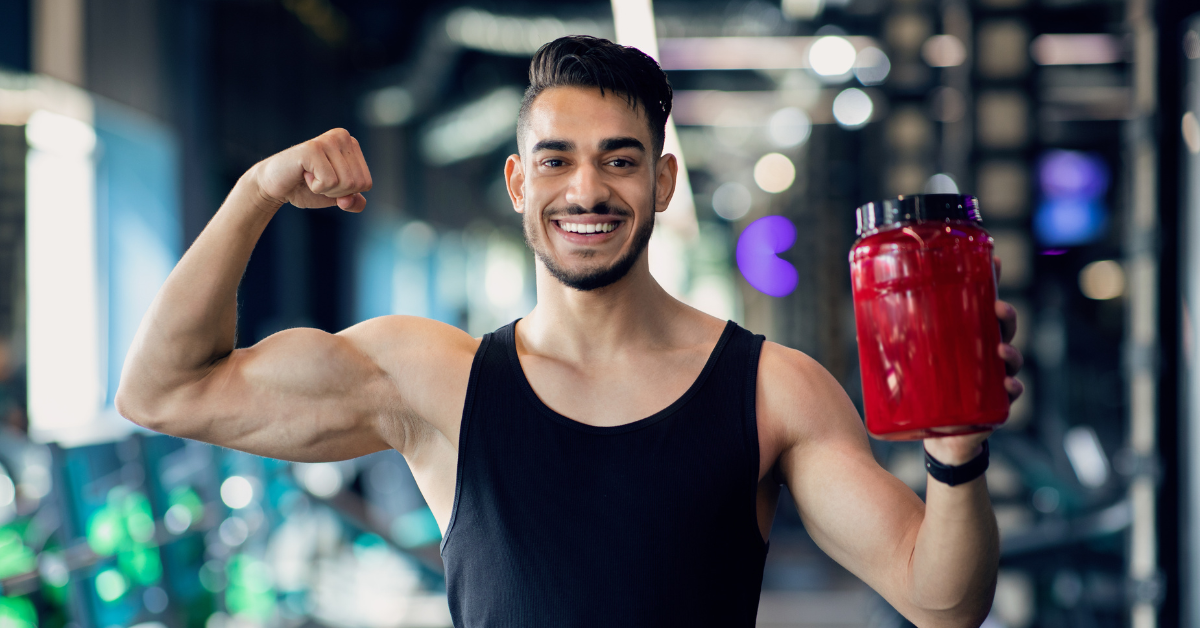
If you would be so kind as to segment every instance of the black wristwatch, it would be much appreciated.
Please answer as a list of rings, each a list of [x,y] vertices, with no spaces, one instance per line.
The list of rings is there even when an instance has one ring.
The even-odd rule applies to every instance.
[[[932,457],[926,448],[925,453],[925,466],[929,474],[936,480],[950,486],[954,486],[972,481],[984,473],[989,465],[989,450],[988,441],[984,440],[981,453],[971,460],[963,464],[955,466],[945,464]]]

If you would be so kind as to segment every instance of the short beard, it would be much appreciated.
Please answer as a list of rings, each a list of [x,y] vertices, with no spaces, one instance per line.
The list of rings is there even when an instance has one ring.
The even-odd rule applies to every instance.
[[[560,267],[544,248],[534,223],[540,222],[541,217],[534,217],[527,209],[525,213],[524,232],[526,244],[531,249],[553,277],[568,287],[585,292],[607,287],[625,277],[646,249],[651,238],[655,224],[656,212],[651,212],[649,218],[639,225],[635,225],[630,248],[625,254],[608,267],[588,269],[576,273]],[[604,214],[622,214],[626,211],[615,211],[604,203],[589,210],[576,206],[568,207],[564,215],[578,215],[586,213]]]

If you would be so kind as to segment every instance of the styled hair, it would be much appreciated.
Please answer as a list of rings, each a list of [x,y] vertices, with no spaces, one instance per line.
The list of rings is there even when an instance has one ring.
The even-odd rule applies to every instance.
[[[646,119],[653,142],[653,156],[658,157],[662,153],[665,136],[665,126],[672,107],[672,88],[665,73],[654,59],[636,48],[619,45],[605,39],[582,35],[572,35],[559,38],[543,45],[533,56],[529,71],[530,86],[525,91],[517,121],[518,142],[521,146],[527,129],[527,117],[534,101],[544,90],[554,87],[598,87],[602,96],[607,91],[625,97],[633,111],[641,111]]]

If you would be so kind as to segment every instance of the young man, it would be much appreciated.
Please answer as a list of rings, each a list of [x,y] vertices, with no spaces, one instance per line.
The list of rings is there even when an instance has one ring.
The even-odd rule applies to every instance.
[[[668,207],[678,171],[675,156],[661,154],[672,92],[664,74],[647,55],[603,40],[569,36],[548,44],[535,55],[518,124],[519,152],[504,165],[510,194],[537,262],[537,305],[528,316],[480,339],[436,321],[398,315],[369,320],[337,334],[294,328],[235,351],[236,288],[256,239],[282,204],[361,211],[372,180],[355,139],[338,129],[272,156],[246,173],[163,286],[130,352],[116,401],[123,415],[150,429],[271,457],[300,461],[341,460],[393,447],[404,455],[443,532],[449,602],[457,626],[754,626],[769,531],[781,481],[787,484],[814,540],[919,626],[978,626],[990,608],[998,561],[998,534],[983,478],[952,486],[930,479],[926,503],[874,462],[861,419],[837,382],[814,360],[673,300],[650,276],[645,252],[656,213]],[[986,434],[927,440],[927,450],[944,465],[963,465],[979,456]],[[1007,344],[1016,325],[1011,307],[996,304]],[[1005,343],[995,348],[1015,375],[1022,358]],[[1015,399],[1022,386],[1010,376],[1004,384]]]

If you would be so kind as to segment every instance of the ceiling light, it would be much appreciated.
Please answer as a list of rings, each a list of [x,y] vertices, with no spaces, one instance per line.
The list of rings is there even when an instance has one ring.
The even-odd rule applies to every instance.
[[[853,44],[844,37],[834,36],[826,36],[819,39],[810,46],[808,54],[809,63],[814,72],[822,76],[832,77],[847,74],[853,68],[857,53]]]

